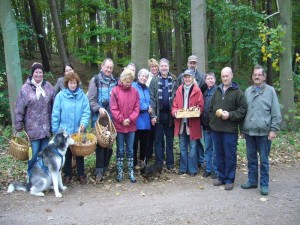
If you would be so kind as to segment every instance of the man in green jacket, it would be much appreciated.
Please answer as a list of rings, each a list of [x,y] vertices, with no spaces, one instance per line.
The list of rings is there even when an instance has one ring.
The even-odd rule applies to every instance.
[[[248,105],[248,110],[244,121],[243,132],[245,135],[247,151],[248,169],[248,182],[240,186],[244,189],[257,188],[258,180],[258,152],[260,157],[260,191],[262,195],[268,195],[269,169],[269,157],[271,142],[276,136],[276,132],[280,129],[281,116],[280,107],[276,93],[273,87],[270,86],[265,83],[266,75],[264,68],[258,64],[254,68],[252,76],[253,85],[246,89],[245,94]]]
[[[212,137],[216,152],[216,158],[218,174],[218,178],[213,183],[216,187],[225,184],[225,190],[232,190],[236,172],[237,156],[237,149],[238,131],[239,125],[245,117],[247,109],[247,104],[245,96],[236,83],[232,81],[233,77],[233,73],[231,67],[226,67],[222,69],[221,74],[222,83],[217,88],[211,100],[211,104],[209,110],[210,126],[212,130]]]

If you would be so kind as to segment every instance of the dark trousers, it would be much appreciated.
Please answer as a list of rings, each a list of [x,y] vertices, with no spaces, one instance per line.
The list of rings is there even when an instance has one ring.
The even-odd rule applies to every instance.
[[[112,149],[108,148],[104,148],[98,145],[97,144],[96,153],[96,174],[98,169],[102,170],[100,171],[107,170],[112,154]]]
[[[145,161],[147,162],[149,158],[148,150],[150,130],[138,130],[135,132],[134,147],[133,145],[134,151],[134,166],[136,166],[138,157],[138,148],[139,150],[139,160]]]
[[[72,175],[72,153],[70,149],[71,148],[68,148],[66,153],[65,158],[64,170],[65,176],[67,176],[71,177]],[[84,157],[82,156],[76,156],[76,162],[77,172],[77,176],[84,176]]]

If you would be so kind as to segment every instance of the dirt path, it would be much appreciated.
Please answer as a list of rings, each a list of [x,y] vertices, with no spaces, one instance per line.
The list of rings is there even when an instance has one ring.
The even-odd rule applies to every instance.
[[[263,199],[258,189],[242,190],[239,185],[247,179],[242,169],[238,171],[234,189],[230,191],[226,191],[219,187],[214,187],[210,178],[203,178],[198,175],[194,178],[165,172],[160,178],[144,184],[140,178],[136,184],[131,184],[128,179],[121,184],[114,181],[107,181],[103,184],[94,185],[90,184],[85,185],[73,184],[64,192],[61,199],[55,198],[54,193],[49,191],[44,198],[34,196],[21,192],[10,194],[0,194],[0,224],[130,224],[252,224],[300,224],[300,161],[291,165],[279,165],[271,167],[270,195]]]

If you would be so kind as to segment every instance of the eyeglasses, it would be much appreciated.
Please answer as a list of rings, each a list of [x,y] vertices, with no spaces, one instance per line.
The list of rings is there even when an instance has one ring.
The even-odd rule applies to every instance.
[[[252,74],[253,77],[259,76],[258,77],[264,76],[264,74]]]

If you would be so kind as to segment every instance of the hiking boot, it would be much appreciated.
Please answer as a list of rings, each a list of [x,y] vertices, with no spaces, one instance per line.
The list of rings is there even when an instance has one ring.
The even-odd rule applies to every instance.
[[[96,182],[102,182],[103,180],[103,171],[99,171],[96,175]]]
[[[179,171],[178,174],[179,175],[183,175],[187,173]]]
[[[212,171],[211,176],[212,179],[217,179],[218,178],[218,174],[216,172]]]
[[[71,177],[70,176],[66,176],[64,180],[64,184],[69,184],[71,181]]]
[[[80,183],[81,184],[86,184],[86,180],[85,176],[80,176],[79,175],[78,180]]]
[[[214,180],[213,183],[214,186],[219,186],[224,184],[224,182],[223,182],[218,179],[216,180]]]
[[[205,177],[207,177],[211,175],[213,173],[206,171],[205,171],[202,176]]]
[[[268,187],[266,186],[261,186],[260,191],[262,196],[263,195],[268,195]]]
[[[241,185],[242,190],[243,189],[246,189],[257,188],[257,184],[252,184],[248,181],[247,183]]]
[[[233,188],[233,184],[231,182],[230,184],[226,184],[225,186],[225,190],[232,190]]]

